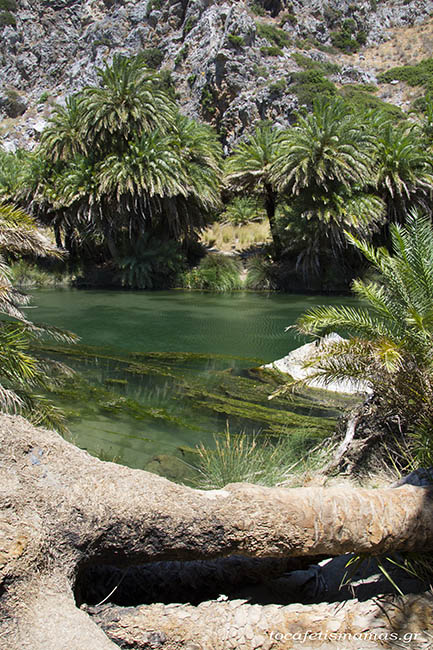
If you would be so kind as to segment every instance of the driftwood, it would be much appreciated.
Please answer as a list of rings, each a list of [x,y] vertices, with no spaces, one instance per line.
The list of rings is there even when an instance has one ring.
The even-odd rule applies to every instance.
[[[330,488],[266,488],[244,484],[234,484],[217,491],[201,491],[178,485],[146,472],[100,461],[65,441],[56,433],[35,428],[21,418],[1,416],[0,421],[0,608],[0,647],[10,650],[84,650],[107,650],[117,647],[82,609],[76,606],[74,587],[78,576],[88,567],[100,565],[130,566],[153,561],[207,559],[237,555],[253,558],[280,558],[342,554],[351,551],[377,554],[397,550],[424,550],[433,548],[433,510],[432,491],[428,488],[408,486],[375,490]],[[155,640],[145,641],[121,647],[158,647]],[[166,649],[184,646],[165,644]]]

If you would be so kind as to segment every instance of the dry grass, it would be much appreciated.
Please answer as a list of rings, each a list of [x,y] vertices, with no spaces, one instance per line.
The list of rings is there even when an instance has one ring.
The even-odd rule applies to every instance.
[[[266,221],[250,223],[245,225],[235,226],[228,224],[215,223],[204,230],[201,236],[201,241],[205,246],[227,252],[237,250],[245,250],[252,246],[267,243],[270,239],[270,234],[269,225]]]
[[[421,24],[408,27],[395,28],[388,30],[390,39],[374,47],[366,48],[353,55],[342,55],[338,62],[374,71],[377,75],[394,67],[415,64],[428,57],[432,57],[433,45],[433,17]],[[424,93],[422,88],[410,87],[402,81],[397,84],[381,84],[379,96],[382,100],[400,104],[410,103]]]

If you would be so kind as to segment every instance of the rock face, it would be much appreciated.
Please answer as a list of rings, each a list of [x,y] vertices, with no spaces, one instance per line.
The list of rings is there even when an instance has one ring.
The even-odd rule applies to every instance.
[[[153,47],[159,50],[157,64],[162,60],[162,68],[171,71],[185,113],[208,121],[216,125],[227,145],[231,144],[257,119],[269,119],[278,124],[288,124],[299,101],[291,90],[292,74],[300,69],[290,55],[306,46],[312,59],[325,61],[329,56],[319,49],[330,45],[333,34],[341,29],[345,20],[351,21],[351,29],[369,45],[386,40],[388,28],[420,23],[431,14],[432,0],[386,0],[379,3],[364,0],[355,4],[347,0],[295,0],[291,2],[249,2],[229,0],[87,0],[21,0],[15,9],[11,0],[12,11],[0,12],[0,73],[3,89],[0,94],[0,115],[16,118],[28,107],[26,115],[11,128],[10,124],[4,142],[8,148],[19,144],[30,145],[36,141],[39,133],[32,123],[39,116],[46,119],[55,103],[63,103],[64,97],[97,80],[96,69],[116,53],[131,55],[141,52],[151,56]],[[374,71],[352,66],[349,61],[331,78],[340,83],[362,83],[374,81]],[[14,108],[10,108],[2,99],[9,93],[16,93]],[[265,27],[280,28],[286,36],[272,34]],[[261,8],[262,16],[254,15],[253,6]]]
[[[76,603],[74,591],[79,576],[93,567],[109,565],[120,568],[160,561],[210,559],[235,555],[250,558],[281,558],[340,554],[354,551],[378,554],[399,550],[427,550],[433,547],[433,504],[431,488],[410,486],[373,490],[341,490],[337,488],[270,489],[244,484],[233,484],[216,491],[193,490],[148,473],[97,460],[62,439],[56,433],[34,428],[21,418],[0,416],[0,491],[2,508],[0,519],[0,643],[9,650],[84,650],[106,650],[117,647]],[[158,648],[166,638],[165,650],[187,646],[194,631],[190,624],[183,633],[176,611],[171,632],[165,623],[154,623],[154,616],[146,613],[141,624],[119,623],[128,638],[120,641],[121,647]],[[228,606],[209,607],[207,616],[202,618],[203,646],[195,631],[198,646],[211,649],[243,647],[234,630],[242,629],[256,636],[269,636],[270,620],[267,613],[256,610],[254,627],[248,610],[242,608],[235,615],[236,627],[229,626],[231,642],[212,645],[206,638],[206,629],[216,629],[216,616],[225,616]],[[293,608],[282,608],[272,624],[284,630],[293,623]],[[350,622],[342,619],[336,629],[343,630]],[[154,612],[158,617],[165,613],[155,605]]]

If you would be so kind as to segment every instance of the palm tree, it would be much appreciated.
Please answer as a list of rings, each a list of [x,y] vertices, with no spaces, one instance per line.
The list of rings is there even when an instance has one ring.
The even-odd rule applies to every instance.
[[[384,123],[375,138],[376,180],[376,185],[387,204],[388,218],[394,221],[402,222],[410,207],[418,206],[425,212],[432,212],[431,203],[433,184],[433,157],[415,125],[402,124],[394,125],[389,122]]]
[[[45,255],[58,256],[59,252],[49,241],[39,233],[33,220],[21,210],[3,203],[0,206],[0,312],[8,318],[0,320],[0,410],[8,412],[21,412],[34,422],[63,428],[63,419],[60,412],[50,402],[33,394],[36,388],[46,389],[55,380],[52,374],[53,370],[65,372],[66,368],[30,352],[36,341],[43,336],[51,336],[56,340],[70,342],[77,339],[71,333],[30,322],[22,310],[29,302],[28,297],[15,289],[11,283],[10,270],[4,256],[18,255],[45,256]]]
[[[81,102],[82,97],[79,93],[66,98],[65,106],[55,106],[48,125],[42,134],[41,141],[44,153],[47,159],[52,162],[63,161],[68,161],[72,159],[77,155],[87,153],[89,145],[83,130],[83,121],[84,115]]]
[[[128,58],[116,54],[111,65],[97,71],[100,82],[100,87],[87,87],[82,91],[80,104],[83,114],[83,129],[89,148],[103,153],[124,150],[131,139],[158,128],[164,131],[170,128],[174,117],[174,104],[168,96],[160,87],[160,75],[145,67],[140,57]]]
[[[358,280],[353,283],[353,292],[363,302],[363,306],[316,307],[306,312],[296,323],[299,332],[317,336],[337,331],[349,338],[330,345],[318,352],[311,362],[316,368],[314,376],[330,381],[337,379],[368,380],[382,413],[397,419],[400,429],[426,433],[431,448],[431,432],[433,424],[433,354],[433,230],[430,219],[411,213],[407,218],[405,226],[391,224],[392,254],[384,248],[376,248],[348,234],[349,239],[371,264],[377,276],[377,280]]]
[[[364,237],[384,218],[384,206],[382,201],[368,191],[368,183],[373,184],[373,172],[371,158],[373,150],[372,138],[362,121],[354,114],[341,98],[321,98],[314,101],[312,112],[300,114],[295,125],[281,134],[279,149],[270,171],[271,179],[278,191],[287,195],[289,208],[285,210],[291,250],[296,252],[296,268],[302,270],[305,280],[310,276],[319,276],[322,270],[324,253],[326,258],[338,256],[343,264],[340,250],[347,245],[343,233],[346,228]]]
[[[253,135],[246,141],[238,145],[227,160],[225,180],[228,188],[236,192],[249,193],[259,196],[263,201],[270,227],[274,249],[274,256],[276,260],[280,259],[282,252],[282,243],[275,216],[279,195],[274,182],[271,171],[279,153],[281,135],[277,130],[266,125],[258,127]]]

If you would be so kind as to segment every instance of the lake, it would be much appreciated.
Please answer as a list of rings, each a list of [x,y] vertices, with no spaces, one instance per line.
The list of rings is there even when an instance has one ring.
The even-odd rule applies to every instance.
[[[63,389],[52,392],[52,399],[65,410],[72,440],[91,453],[135,467],[144,468],[175,478],[180,469],[176,459],[185,460],[197,444],[214,445],[214,435],[229,426],[231,431],[307,437],[311,441],[329,434],[339,410],[329,396],[323,399],[314,391],[294,400],[279,398],[269,401],[268,396],[280,382],[279,378],[254,370],[261,364],[281,357],[306,341],[292,330],[284,331],[307,309],[318,304],[354,304],[352,297],[343,298],[240,292],[229,294],[176,291],[138,292],[59,289],[32,290],[33,306],[28,312],[30,319],[71,330],[80,336],[80,344],[66,348],[49,346],[46,353],[65,362],[78,372]]]

